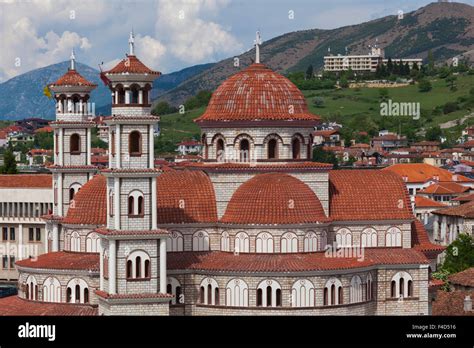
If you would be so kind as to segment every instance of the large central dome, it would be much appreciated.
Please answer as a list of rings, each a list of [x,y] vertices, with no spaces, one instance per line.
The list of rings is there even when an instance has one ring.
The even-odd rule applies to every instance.
[[[308,111],[306,101],[300,90],[287,78],[273,71],[264,65],[255,63],[227,79],[216,89],[204,114],[195,121],[199,123],[209,121],[264,121],[268,120],[291,121],[295,120],[314,121],[318,122],[319,118]]]

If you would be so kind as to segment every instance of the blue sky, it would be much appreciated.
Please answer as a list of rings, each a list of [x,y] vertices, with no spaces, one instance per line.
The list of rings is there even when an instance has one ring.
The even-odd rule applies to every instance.
[[[136,54],[148,65],[165,73],[174,71],[196,64],[212,62],[240,53],[251,48],[257,29],[261,31],[263,40],[296,30],[319,28],[326,29],[359,23],[387,15],[396,14],[400,10],[408,12],[430,3],[426,0],[361,0],[357,1],[339,0],[124,0],[0,0],[0,82],[30,70],[69,59],[71,48],[75,47],[77,60],[96,68],[101,61],[110,66],[125,56],[128,49],[128,35],[133,26],[136,36]],[[474,0],[465,0],[461,1],[474,5]],[[294,17],[290,19],[290,10]]]

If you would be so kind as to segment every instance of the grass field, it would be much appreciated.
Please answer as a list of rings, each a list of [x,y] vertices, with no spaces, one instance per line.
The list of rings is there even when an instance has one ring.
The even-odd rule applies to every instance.
[[[369,128],[378,129],[380,125],[380,93],[378,88],[360,88],[353,89],[303,91],[308,103],[310,111],[326,120],[336,121],[354,130],[363,131]],[[455,101],[460,97],[467,96],[474,85],[474,75],[466,75],[457,77],[457,91],[451,91],[443,79],[437,79],[431,80],[433,89],[428,92],[419,92],[418,85],[414,85],[397,88],[389,88],[388,97],[394,102],[420,102],[421,117],[416,127],[428,128],[452,120],[460,119],[471,112],[468,108],[445,114],[433,115],[433,109],[446,103]],[[161,116],[160,126],[162,131],[161,141],[176,144],[184,139],[199,138],[200,128],[192,121],[203,113],[205,107],[193,110],[182,115],[177,113]],[[317,107],[314,102],[316,98],[323,98],[323,107]],[[458,126],[450,130],[455,138],[462,127]]]

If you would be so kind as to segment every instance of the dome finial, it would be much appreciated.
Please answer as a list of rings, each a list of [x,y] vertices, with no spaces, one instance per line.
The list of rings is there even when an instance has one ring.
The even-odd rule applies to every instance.
[[[70,61],[70,68],[71,70],[75,70],[75,58],[74,47],[71,52]]]
[[[256,56],[255,63],[260,63],[260,46],[262,43],[262,42],[259,30],[258,32],[257,30],[256,35],[256,40],[254,42],[256,49]]]
[[[129,53],[132,57],[134,54],[134,36],[133,27],[131,33],[130,31],[129,44]]]

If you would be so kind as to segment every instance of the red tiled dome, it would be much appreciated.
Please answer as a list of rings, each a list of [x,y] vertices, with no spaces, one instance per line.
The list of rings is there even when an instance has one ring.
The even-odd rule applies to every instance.
[[[137,74],[147,74],[160,75],[161,73],[150,69],[139,60],[136,56],[132,55],[127,55],[127,57],[122,60],[113,68],[105,72],[105,74],[120,74],[124,73]]]
[[[69,69],[68,71],[55,82],[49,85],[52,86],[85,86],[96,87],[97,85],[91,82],[86,79],[75,70],[73,70]]]
[[[63,223],[73,224],[94,225],[106,225],[107,203],[107,197],[106,178],[102,175],[96,175],[83,186],[76,194],[74,198],[74,206],[70,207],[66,216],[63,221]]]
[[[213,94],[205,113],[195,121],[197,122],[216,121],[262,121],[267,120],[290,121],[294,120],[319,122],[320,118],[312,114],[308,110],[305,98],[299,89],[287,78],[273,71],[262,64],[252,64],[251,66],[235,74],[222,83]]]
[[[258,174],[240,186],[231,198],[221,222],[225,223],[244,224],[294,224],[324,222],[328,221],[321,204],[314,192],[303,182],[290,175],[281,173],[267,173],[265,174]]]

